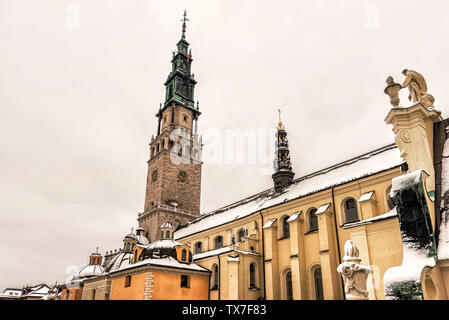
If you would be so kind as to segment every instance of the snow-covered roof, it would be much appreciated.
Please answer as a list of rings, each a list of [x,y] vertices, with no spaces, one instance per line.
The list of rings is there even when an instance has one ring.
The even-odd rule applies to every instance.
[[[139,244],[144,245],[148,245],[150,243],[149,239],[145,236],[141,234],[139,234],[138,236],[137,234],[137,239]]]
[[[132,257],[133,255],[132,253],[122,252],[113,257],[112,259],[104,269],[104,274],[107,273],[113,272],[118,270],[129,265]]]
[[[211,250],[196,254],[193,255],[193,261],[198,260],[209,257],[222,254],[222,253],[226,253],[232,251],[231,245],[217,249]]]
[[[40,285],[39,285],[32,287],[26,289],[31,290],[30,292],[22,296],[25,298],[28,297],[38,298],[41,298],[46,295],[47,295],[50,290],[50,288],[48,285],[44,284]]]
[[[170,222],[166,222],[159,227],[161,228],[175,228]]]
[[[208,272],[209,270],[194,263],[182,263],[172,257],[166,257],[164,258],[158,258],[156,259],[152,258],[143,260],[133,264],[127,266],[115,271],[117,272],[147,265],[156,266],[168,267],[180,269],[185,269],[189,270],[198,271]]]
[[[327,168],[294,180],[292,185],[288,187],[285,191],[279,194],[274,192],[274,188],[269,189],[240,201],[206,214],[204,214],[197,218],[181,225],[174,235],[175,239],[180,239],[199,232],[243,218],[264,209],[336,186],[384,171],[403,165],[404,161],[400,156],[400,152],[395,144],[391,144],[368,153]]]
[[[23,292],[22,289],[10,288],[6,288],[2,294],[1,293],[0,298],[17,299],[21,297]]]
[[[132,232],[128,234],[124,237],[124,241],[126,239],[134,240],[138,240],[137,239],[136,235]]]
[[[101,265],[87,265],[81,269],[78,273],[78,278],[81,279],[89,277],[92,277],[101,275],[103,273],[104,269]]]
[[[177,246],[181,246],[185,245],[181,243],[170,239],[161,239],[163,240],[158,240],[154,242],[145,247],[148,249],[165,248],[173,248]]]

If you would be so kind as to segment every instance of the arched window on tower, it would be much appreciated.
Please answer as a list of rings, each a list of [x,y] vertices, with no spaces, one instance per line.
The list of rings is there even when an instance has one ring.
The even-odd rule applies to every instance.
[[[346,200],[344,204],[345,220],[346,223],[350,223],[354,222],[359,221],[359,220],[356,201],[354,199],[350,198],[351,199]]]
[[[308,215],[309,221],[309,232],[316,231],[318,230],[318,216],[317,218],[316,213],[317,209],[314,208],[309,211],[309,217]]]
[[[214,244],[215,242],[215,249],[218,249],[223,247],[223,237],[221,236],[217,236],[215,239]]]
[[[170,239],[170,232],[168,229],[166,232],[166,239]]]

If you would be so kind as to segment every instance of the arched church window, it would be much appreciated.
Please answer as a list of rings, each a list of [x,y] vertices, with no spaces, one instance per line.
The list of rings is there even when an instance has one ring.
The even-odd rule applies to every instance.
[[[185,249],[183,249],[181,255],[181,260],[183,261],[187,261],[187,250]]]
[[[288,238],[290,235],[290,230],[288,221],[289,217],[290,216],[286,216],[282,218],[282,237],[284,238]]]
[[[395,206],[394,202],[390,195],[390,194],[392,187],[393,186],[389,186],[386,191],[386,196],[385,194],[386,198],[389,211],[390,210],[392,210]]]
[[[359,220],[356,201],[354,199],[350,198],[351,199],[346,200],[344,204],[345,220],[346,223],[349,223],[359,221]]]
[[[250,289],[252,289],[256,288],[256,267],[255,263],[251,263],[250,266],[249,270],[250,276]]]
[[[196,241],[195,248],[195,254],[198,254],[202,252],[202,242],[198,241],[197,243]]]
[[[213,272],[212,279],[212,290],[215,290],[219,288],[219,269],[217,264],[213,264],[212,267],[212,274]]]
[[[223,247],[223,237],[221,236],[217,236],[215,239],[215,249],[218,249]]]
[[[286,300],[293,300],[292,280],[292,278],[291,271],[289,271],[285,274],[285,278],[286,296]]]
[[[166,233],[166,238],[169,239],[170,237],[170,231],[167,230]]]
[[[317,218],[316,213],[317,209],[314,208],[309,211],[309,232],[313,231],[317,231],[318,229],[318,216]]]
[[[322,278],[321,267],[317,267],[314,271],[313,274],[314,278],[315,294],[315,299],[318,300],[324,300],[323,286],[322,282]]]

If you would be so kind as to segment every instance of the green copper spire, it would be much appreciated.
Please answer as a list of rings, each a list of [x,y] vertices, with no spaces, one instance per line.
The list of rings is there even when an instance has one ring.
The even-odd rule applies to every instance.
[[[173,51],[171,62],[172,66],[170,74],[164,84],[166,88],[165,101],[161,109],[157,115],[158,115],[167,107],[173,104],[179,105],[192,110],[196,115],[201,113],[195,108],[194,95],[194,89],[197,82],[191,72],[191,66],[193,61],[192,57],[191,48],[189,51],[189,43],[185,40],[186,21],[190,21],[187,17],[186,11],[184,11],[184,16],[182,20],[182,37],[177,44],[177,51]]]

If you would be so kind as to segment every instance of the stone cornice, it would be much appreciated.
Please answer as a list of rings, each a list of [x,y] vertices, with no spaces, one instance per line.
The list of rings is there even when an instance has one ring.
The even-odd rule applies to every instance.
[[[388,124],[395,124],[399,119],[399,121],[405,118],[408,123],[412,117],[417,117],[424,120],[430,118],[433,122],[437,122],[443,120],[441,116],[441,112],[434,109],[426,109],[423,105],[419,102],[407,108],[392,108],[389,112],[384,121]]]

